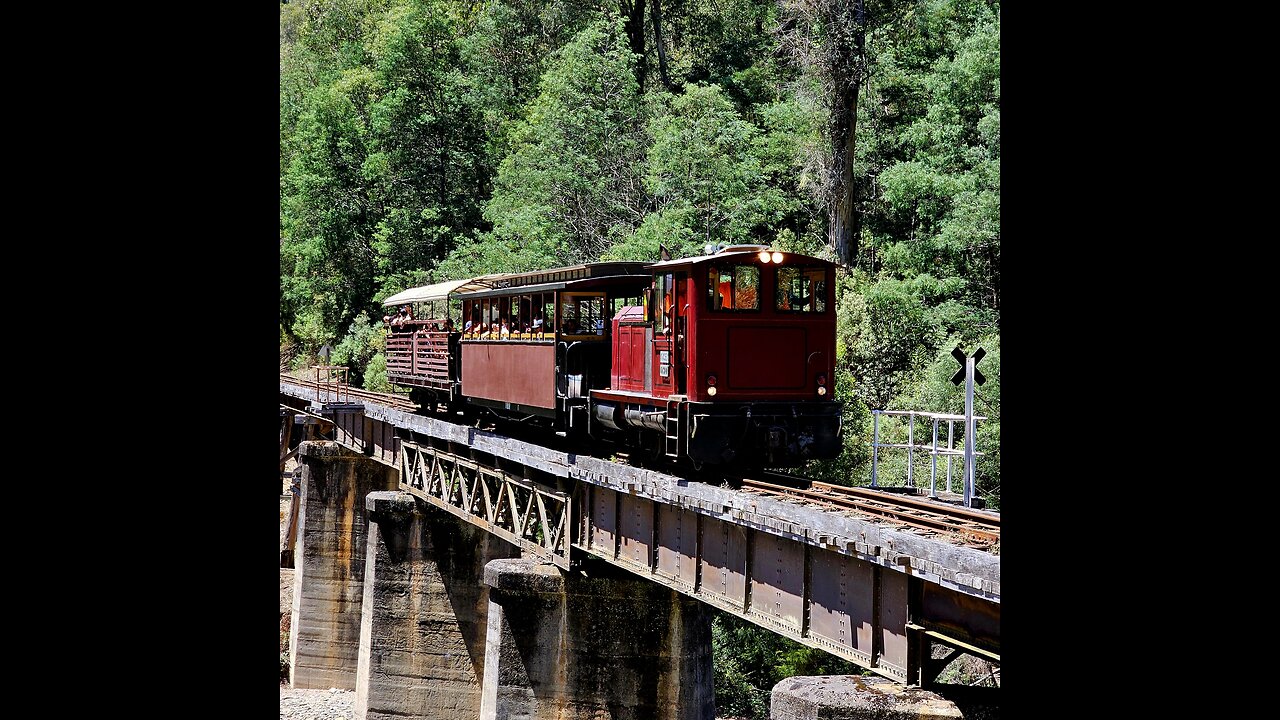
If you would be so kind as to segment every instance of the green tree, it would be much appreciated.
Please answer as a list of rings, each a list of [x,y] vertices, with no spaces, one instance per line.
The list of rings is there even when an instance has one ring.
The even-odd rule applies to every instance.
[[[617,240],[629,234],[639,222],[644,197],[636,167],[642,150],[643,123],[632,57],[619,21],[599,20],[589,25],[555,54],[540,82],[540,92],[527,109],[524,120],[512,131],[512,152],[501,162],[485,215],[494,229],[458,246],[443,272],[453,276],[574,264],[597,259]]]
[[[308,94],[306,111],[301,116],[293,138],[297,150],[282,181],[281,255],[282,273],[282,309],[291,333],[312,348],[337,336],[339,328],[345,327],[373,294],[374,253],[368,215],[368,182],[362,170],[368,154],[368,120],[365,111],[376,82],[369,70],[355,69],[344,72],[333,84],[316,87]]]
[[[657,209],[646,216],[633,238],[614,249],[613,255],[645,259],[656,258],[659,243],[665,243],[675,256],[698,254],[706,243],[732,244],[748,241],[756,230],[762,229],[780,213],[781,193],[767,185],[753,145],[759,132],[752,124],[741,119],[730,101],[718,87],[692,84],[672,100],[670,110],[655,115],[648,127],[650,141],[646,158],[644,183]]]
[[[445,257],[455,237],[465,235],[481,223],[481,211],[491,175],[485,148],[483,119],[469,80],[461,73],[461,54],[457,43],[458,23],[452,20],[446,4],[433,0],[418,0],[394,7],[383,18],[370,44],[371,60],[382,92],[370,105],[370,151],[362,170],[370,184],[373,227],[373,247],[377,256],[378,283],[390,294],[421,278],[413,273]]]
[[[742,714],[757,720],[767,720],[769,715],[770,695],[773,685],[792,675],[845,674],[864,674],[863,670],[826,652],[801,645],[776,633],[729,614],[716,612],[712,624],[713,681],[716,697],[717,715]]]

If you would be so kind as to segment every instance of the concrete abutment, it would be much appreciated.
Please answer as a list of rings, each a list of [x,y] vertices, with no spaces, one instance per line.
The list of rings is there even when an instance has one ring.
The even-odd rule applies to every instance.
[[[519,549],[476,526],[461,521],[403,492],[374,492],[366,498],[371,524],[368,540],[354,717],[358,720],[420,718],[424,720],[474,720],[480,713],[489,591],[482,581],[484,565],[492,559],[518,556]]]
[[[370,492],[390,489],[399,483],[396,470],[330,442],[303,442],[298,448],[301,475],[290,639],[290,681],[293,688],[320,689],[355,689],[364,581],[367,528],[365,498]]]
[[[482,720],[583,720],[607,717],[617,720],[711,720],[714,715],[711,657],[710,612],[701,603],[607,565],[590,565],[591,576],[565,571],[531,558],[493,561],[485,567],[484,582],[491,587]]]

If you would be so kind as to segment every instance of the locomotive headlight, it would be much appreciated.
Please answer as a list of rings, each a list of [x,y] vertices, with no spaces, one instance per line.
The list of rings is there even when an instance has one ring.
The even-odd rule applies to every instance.
[[[820,386],[817,391],[818,396],[825,396],[827,391],[826,387],[822,386]]]
[[[783,261],[783,256],[781,252],[776,251],[772,253],[772,261],[779,264]]]
[[[717,393],[717,388],[713,386],[707,387],[707,395],[714,397]]]
[[[761,262],[766,264],[770,262],[770,255],[768,251],[761,251],[758,256]]]
[[[717,377],[713,374],[708,374],[706,378],[707,391],[708,395],[714,397],[717,392],[716,384],[717,382]]]

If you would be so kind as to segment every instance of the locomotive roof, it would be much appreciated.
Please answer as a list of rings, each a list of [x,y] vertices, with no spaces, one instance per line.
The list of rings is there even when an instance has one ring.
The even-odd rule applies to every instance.
[[[752,258],[760,252],[765,250],[774,251],[765,245],[737,245],[727,247],[716,253],[707,255],[688,257],[652,263],[649,269],[656,270],[693,265],[722,260],[729,258],[738,259]],[[829,261],[800,253],[784,251],[777,251],[793,258],[824,263],[829,263]]]

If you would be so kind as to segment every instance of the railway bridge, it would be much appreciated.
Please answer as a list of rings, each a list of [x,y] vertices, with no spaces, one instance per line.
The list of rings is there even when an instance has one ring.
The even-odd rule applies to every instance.
[[[721,487],[532,443],[421,415],[402,402],[282,376],[280,386],[282,470],[287,452],[299,460],[287,556],[294,561],[290,680],[295,688],[354,688],[356,718],[669,718],[709,720],[714,716],[709,608],[713,607],[858,664],[881,677],[845,678],[848,693],[824,678],[792,678],[774,689],[772,718],[825,717],[842,703],[920,705],[920,717],[960,717],[954,707],[929,691],[940,669],[962,653],[1000,662],[1000,572],[998,515],[915,501],[912,509],[869,492],[836,495],[836,488],[795,489],[761,480]],[[327,432],[289,452],[292,429],[299,420]]]

